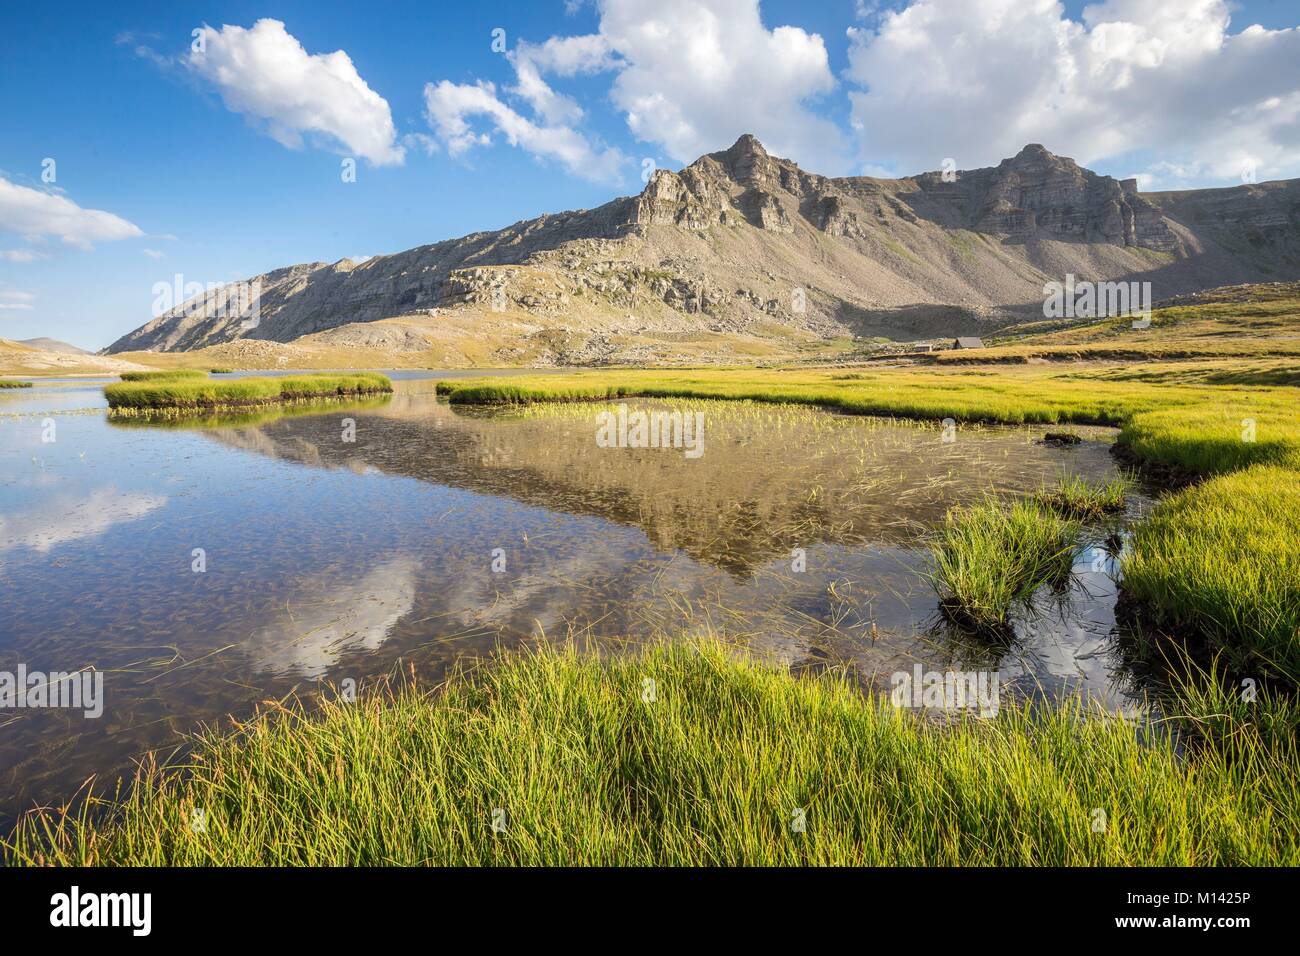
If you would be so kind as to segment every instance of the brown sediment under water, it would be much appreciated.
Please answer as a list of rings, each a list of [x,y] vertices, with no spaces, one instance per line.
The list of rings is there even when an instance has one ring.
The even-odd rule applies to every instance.
[[[713,631],[799,670],[846,664],[865,688],[888,689],[892,675],[915,667],[997,670],[1003,690],[1048,702],[1081,694],[1112,711],[1140,714],[1145,695],[1115,641],[1116,545],[1151,500],[1134,494],[1124,515],[1085,530],[1069,586],[1040,594],[1013,617],[1013,637],[991,642],[947,625],[928,579],[926,541],[949,508],[989,494],[1026,495],[1066,473],[1102,480],[1116,475],[1112,428],[1075,428],[1085,440],[1068,448],[1041,444],[1044,426],[955,428],[839,414],[817,408],[742,402],[627,400],[628,410],[703,415],[701,454],[682,447],[601,447],[599,415],[619,408],[591,403],[484,408],[448,405],[433,394],[434,373],[394,375],[396,394],[386,400],[148,423],[107,421],[99,380],[44,382],[0,397],[0,672],[103,672],[103,716],[65,709],[0,709],[0,824],[35,802],[59,801],[92,775],[108,785],[146,751],[168,752],[195,729],[251,714],[260,703],[355,681],[362,688],[400,669],[434,681],[455,662],[538,641],[569,641],[614,652],[630,643]]]

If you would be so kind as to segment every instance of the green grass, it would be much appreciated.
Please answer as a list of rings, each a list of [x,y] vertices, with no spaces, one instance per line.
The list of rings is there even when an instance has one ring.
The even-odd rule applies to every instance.
[[[120,377],[123,382],[138,382],[165,381],[179,379],[206,379],[207,373],[199,369],[189,369],[179,368],[177,369],[141,371],[130,371],[121,373]]]
[[[111,427],[121,429],[143,428],[152,429],[198,430],[256,426],[286,419],[311,416],[334,410],[337,406],[333,399],[326,398],[319,400],[307,399],[242,407],[187,410],[182,414],[138,414],[113,415],[107,421]],[[348,412],[382,408],[390,398],[382,392],[373,395],[351,398],[347,401]]]
[[[31,387],[32,382],[0,379],[0,389],[11,389]]]
[[[1300,677],[1300,472],[1275,466],[1257,466],[1189,488],[1168,498],[1136,529],[1131,553],[1123,562],[1124,587],[1156,624],[1179,635],[1199,635],[1227,656],[1239,673],[1278,673],[1294,684]]]
[[[1300,732],[1300,697],[1256,681],[1248,690],[1228,674],[1220,657],[1215,656],[1204,668],[1181,653],[1169,663],[1168,672],[1172,677],[1164,705],[1166,712],[1176,715],[1180,727],[1189,740],[1194,739],[1207,746],[1220,746],[1222,742],[1245,736],[1258,738],[1268,748],[1283,753],[1294,746]]]
[[[990,499],[968,507],[950,510],[931,542],[933,564],[932,581],[947,613],[959,622],[981,629],[997,630],[1007,624],[1008,614],[1017,603],[1027,601],[1038,588],[1063,582],[1069,576],[1079,524],[1040,507],[1031,501],[1020,501],[1009,505]]]
[[[1296,412],[1300,405],[1300,389],[1276,389],[1290,398],[1290,407],[1276,405],[1264,400],[1253,402],[1234,400],[1228,396],[1193,407],[1181,407],[1143,413],[1135,416],[1123,426],[1119,440],[1140,459],[1172,467],[1192,476],[1206,476],[1232,472],[1258,464],[1276,464],[1300,470],[1300,430],[1296,426]]]
[[[393,386],[387,377],[377,373],[350,373],[346,374],[318,374],[276,377],[253,377],[217,380],[189,376],[117,383],[105,387],[104,392],[112,413],[127,414],[157,410],[179,409],[183,410],[225,408],[390,392]]]
[[[1127,496],[1134,482],[1124,475],[1104,482],[1095,482],[1078,475],[1063,475],[1054,486],[1040,490],[1036,496],[1037,503],[1065,517],[1083,520],[1095,520],[1123,510]]]
[[[546,648],[509,657],[471,677],[456,677],[439,693],[364,694],[358,703],[330,703],[316,717],[282,709],[246,724],[231,736],[206,736],[186,772],[147,770],[126,798],[26,816],[7,847],[9,863],[87,865],[1037,865],[1296,865],[1299,861],[1294,739],[1271,751],[1248,729],[1219,748],[1178,755],[1166,735],[1145,736],[1134,726],[1074,707],[1037,713],[1005,702],[997,718],[938,726],[862,694],[838,672],[796,679],[707,640],[605,658]],[[195,807],[206,811],[206,830],[189,826]],[[504,810],[504,833],[491,829],[496,808]],[[647,679],[654,681],[654,701],[644,700]],[[801,809],[806,831],[791,828]]]

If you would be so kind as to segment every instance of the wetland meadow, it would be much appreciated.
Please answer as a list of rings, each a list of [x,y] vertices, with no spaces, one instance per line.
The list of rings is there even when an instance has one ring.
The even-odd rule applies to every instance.
[[[0,746],[6,859],[13,864],[494,864],[1295,864],[1298,853],[1295,753],[1300,485],[1292,385],[1204,384],[1171,364],[1135,378],[1123,367],[940,368],[254,374],[167,371],[112,379],[38,380],[0,395],[0,575],[7,593],[0,670],[101,675],[103,715],[38,708],[7,711]]]

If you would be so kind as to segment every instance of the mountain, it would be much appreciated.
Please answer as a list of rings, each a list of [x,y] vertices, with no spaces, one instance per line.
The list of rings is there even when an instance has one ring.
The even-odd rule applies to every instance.
[[[88,355],[92,353],[69,343],[46,337],[39,337],[30,339],[16,340],[18,344],[25,345],[35,349],[72,355]]]
[[[1135,181],[1101,176],[1034,144],[995,167],[892,179],[822,177],[770,154],[748,134],[726,150],[706,155],[680,171],[656,170],[640,195],[616,199],[598,208],[560,213],[391,255],[290,266],[249,280],[260,285],[259,322],[227,306],[228,287],[194,298],[116,341],[106,352],[190,350],[233,343],[223,354],[298,353],[333,348],[419,353],[448,364],[577,364],[689,358],[722,362],[814,352],[873,337],[906,340],[982,332],[1041,311],[1044,283],[1066,279],[1151,281],[1155,300],[1228,284],[1300,277],[1300,180],[1168,193],[1138,193]]]

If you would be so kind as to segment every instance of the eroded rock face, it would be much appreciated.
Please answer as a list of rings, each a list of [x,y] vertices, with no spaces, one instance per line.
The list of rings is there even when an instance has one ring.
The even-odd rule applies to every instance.
[[[865,235],[865,230],[859,219],[858,215],[844,199],[837,195],[827,195],[816,201],[811,218],[818,228],[830,235],[840,237],[860,238]]]
[[[938,192],[966,211],[969,227],[980,232],[1023,238],[1039,235],[1082,241],[1141,247],[1169,252],[1179,248],[1178,240],[1158,208],[1137,194],[1134,181],[1122,182],[1079,167],[1073,160],[1053,155],[1040,145],[1032,144],[997,166],[958,173],[955,182],[944,182],[940,173],[928,173],[916,178],[920,188]]]
[[[1243,244],[1257,250],[1277,250],[1283,258],[1295,252],[1293,242],[1300,217],[1300,180],[1286,180],[1209,190],[1193,190],[1152,194],[1152,201],[1162,213],[1229,246]]]
[[[261,288],[260,321],[252,327],[216,308],[220,296],[173,309],[117,341],[106,351],[187,350],[243,339],[290,342],[304,335],[397,316],[439,320],[509,311],[526,324],[552,317],[566,327],[681,334],[778,324],[817,337],[869,336],[897,328],[914,334],[918,308],[942,325],[943,308],[1000,311],[1030,308],[1041,298],[1042,274],[1116,280],[1153,270],[1152,251],[1161,255],[1157,298],[1235,282],[1300,276],[1300,181],[1227,189],[1141,195],[1134,181],[1101,176],[1033,144],[994,167],[959,172],[948,180],[936,172],[898,180],[820,177],[770,153],[748,134],[727,149],[704,156],[680,171],[657,170],[640,193],[593,209],[559,213],[391,255],[294,266],[254,278]]]

